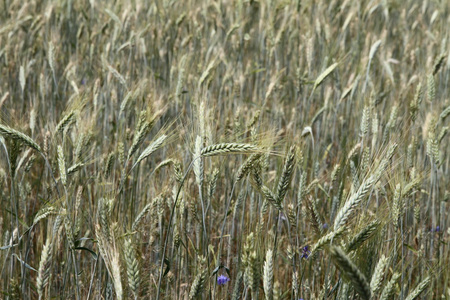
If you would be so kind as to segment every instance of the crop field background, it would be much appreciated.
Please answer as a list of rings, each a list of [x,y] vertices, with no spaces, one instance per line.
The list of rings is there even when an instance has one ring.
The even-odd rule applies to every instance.
[[[430,299],[450,299],[450,142],[448,133],[450,124],[450,2],[445,0],[348,0],[314,1],[310,0],[98,1],[1,0],[0,11],[0,299]]]

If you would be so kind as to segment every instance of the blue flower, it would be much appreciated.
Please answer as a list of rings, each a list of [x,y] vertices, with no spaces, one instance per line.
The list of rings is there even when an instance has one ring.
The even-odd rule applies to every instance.
[[[307,259],[309,256],[311,252],[309,250],[309,246],[307,245],[308,246],[304,246],[302,249],[302,253],[301,258],[303,258]]]
[[[228,276],[221,275],[219,277],[218,275],[217,281],[218,285],[224,285],[231,280],[229,279],[231,278],[226,277]]]

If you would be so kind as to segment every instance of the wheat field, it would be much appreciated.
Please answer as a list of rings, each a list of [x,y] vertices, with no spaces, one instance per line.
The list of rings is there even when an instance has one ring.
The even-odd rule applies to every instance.
[[[0,299],[342,299],[450,299],[450,142],[448,133],[450,124],[450,2],[446,0],[327,0],[196,0],[115,1],[93,0],[2,0],[0,10]]]

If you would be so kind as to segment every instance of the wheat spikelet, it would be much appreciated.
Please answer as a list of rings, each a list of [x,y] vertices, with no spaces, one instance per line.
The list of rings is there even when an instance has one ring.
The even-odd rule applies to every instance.
[[[348,279],[352,284],[353,288],[357,291],[360,297],[367,300],[371,298],[371,292],[370,287],[367,280],[363,274],[341,249],[333,246],[329,249],[333,259],[341,271]]]
[[[301,173],[300,171],[299,185],[297,195],[297,206],[300,207],[301,205],[301,203],[306,193],[305,194],[306,186],[306,173],[302,171]]]
[[[97,217],[99,225],[98,225],[101,230],[104,237],[109,241],[111,241],[111,238],[109,228],[108,216],[106,199],[102,198],[98,199],[98,204]]]
[[[400,184],[397,184],[394,194],[393,204],[392,213],[392,219],[395,231],[397,231],[398,230],[399,220],[403,212],[404,206],[401,192],[401,188]]]
[[[33,225],[37,224],[40,220],[44,219],[50,215],[58,213],[56,212],[56,208],[52,206],[46,206],[48,207],[44,207],[37,212],[35,216],[33,221]]]
[[[36,287],[38,291],[39,297],[39,299],[44,299],[44,290],[47,285],[49,281],[51,264],[52,264],[52,243],[51,239],[48,238],[44,245],[44,248],[42,249],[41,260],[39,263],[39,266],[38,275],[36,279]]]
[[[142,124],[138,123],[137,127],[139,128],[133,139],[133,142],[130,148],[128,153],[127,160],[128,161],[131,157],[137,150],[144,140],[145,137],[150,129],[150,122],[146,121],[143,121]]]
[[[54,50],[54,46],[52,42],[49,42],[48,60],[50,68],[52,72],[54,77],[55,77],[55,69]]]
[[[64,220],[63,218],[65,231],[66,232],[66,236],[68,241],[69,249],[73,250],[75,247],[75,243],[73,227],[72,222],[67,214],[67,212],[65,211],[63,212],[64,216]]]
[[[370,286],[372,293],[376,293],[379,289],[381,287],[382,279],[383,279],[385,266],[387,265],[388,259],[383,255],[382,255],[377,264],[374,271],[371,279]]]
[[[294,292],[294,299],[298,299],[299,290],[298,279],[298,272],[296,271],[294,271],[292,277],[292,288]]]
[[[347,248],[347,252],[354,251],[358,249],[363,243],[371,237],[380,224],[380,221],[376,220],[374,221],[373,221],[362,229],[359,233],[352,238],[348,244]]]
[[[434,76],[438,73],[441,68],[443,64],[445,59],[448,56],[444,53],[441,53],[440,56],[437,57],[434,64],[432,74]]]
[[[356,154],[357,156],[357,154],[361,148],[361,143],[356,144],[351,150],[350,150],[348,155],[347,158],[349,160],[351,160]]]
[[[39,145],[30,137],[21,132],[20,132],[5,125],[0,124],[0,135],[4,136],[6,138],[18,141],[19,141],[42,154],[42,151]]]
[[[278,202],[276,197],[272,190],[267,187],[268,186],[262,185],[261,190],[262,194],[265,196],[266,200],[272,204],[276,208],[279,210],[282,210],[282,204],[279,202]]]
[[[75,110],[72,110],[64,116],[57,125],[55,129],[56,132],[63,132],[65,129],[67,127],[72,123],[75,115]]]
[[[377,182],[380,179],[383,173],[386,169],[394,153],[398,146],[398,144],[397,143],[393,143],[388,147],[387,151],[376,170],[374,174]]]
[[[406,300],[413,300],[417,298],[428,286],[431,282],[431,278],[430,277],[426,277],[423,281],[420,282],[417,286],[405,299]]]
[[[295,166],[295,157],[296,147],[292,146],[289,150],[287,157],[284,164],[282,173],[278,183],[278,185],[276,197],[277,202],[281,204],[285,197],[287,190],[288,189],[291,182]]]
[[[391,278],[389,282],[386,285],[380,297],[380,300],[386,300],[391,299],[394,295],[395,291],[394,288],[397,280],[400,278],[401,274],[399,273],[394,273]]]
[[[67,171],[66,171],[64,155],[62,147],[59,144],[57,148],[58,158],[58,165],[60,174],[60,178],[63,185],[66,185],[67,181]]]
[[[434,102],[435,98],[435,80],[433,75],[431,74],[430,73],[427,77],[427,95],[428,101],[433,102]]]
[[[354,164],[353,160],[350,160],[350,164],[349,162],[351,174],[353,187],[351,187],[355,190],[357,190],[358,189],[360,185],[358,176],[355,164]]]
[[[152,206],[152,203],[148,203],[142,210],[135,219],[135,220],[132,225],[132,231],[135,231],[142,220],[148,212]]]
[[[263,154],[259,153],[255,153],[251,155],[250,155],[246,161],[240,167],[237,173],[236,178],[236,182],[238,182],[244,178],[250,171],[253,167],[254,165],[261,156]]]
[[[67,169],[67,176],[72,174],[78,171],[84,166],[86,165],[82,163],[77,163],[73,165]]]
[[[261,167],[257,164],[256,163],[253,167],[251,172],[252,172],[251,182],[253,186],[255,186],[257,190],[261,190],[263,185],[263,183],[261,175]],[[275,195],[272,196],[275,197]]]
[[[368,106],[364,106],[361,122],[360,129],[360,136],[363,137],[368,133],[370,118],[370,107]]]
[[[202,257],[199,257],[200,266],[201,264],[200,269],[197,274],[191,286],[191,289],[189,295],[189,299],[193,299],[199,296],[200,296],[203,291],[205,280],[206,282],[207,271],[205,267],[203,265],[205,261],[205,259],[201,256]]]
[[[174,163],[174,160],[172,159],[167,159],[162,161],[154,168],[153,173],[154,173],[158,170],[164,167]]]
[[[217,144],[211,145],[206,147],[201,150],[201,156],[205,157],[208,156],[212,156],[224,154],[245,152],[256,151],[258,150],[258,148],[254,146],[249,144],[229,143],[220,143],[222,144]]]
[[[444,121],[446,118],[450,113],[450,106],[448,106],[448,107],[444,109],[440,115],[441,120]]]
[[[266,300],[272,300],[273,298],[273,254],[272,250],[268,249],[266,253],[266,259],[264,264],[263,285]]]
[[[373,43],[370,49],[369,56],[369,57],[366,70],[366,78],[363,87],[363,91],[365,91],[369,78],[369,73],[372,60],[380,46],[382,41],[381,40],[377,40],[374,44]]]
[[[310,255],[312,257],[326,245],[333,241],[333,240],[338,238],[344,233],[345,229],[345,227],[341,227],[336,231],[334,231],[330,232],[318,240],[312,248]]]
[[[243,276],[242,272],[239,272],[235,280],[235,284],[233,290],[232,296],[231,299],[234,300],[239,300],[240,298],[242,288],[241,288],[243,281]]]
[[[306,202],[306,207],[309,213],[308,218],[316,234],[319,236],[323,233],[323,226],[319,216],[314,199],[311,196],[307,203]]]
[[[112,66],[108,63],[104,57],[103,55],[102,58],[102,62],[105,68],[108,69],[108,70],[125,88],[127,88],[127,84],[125,78]]]
[[[246,270],[246,272],[251,289],[254,296],[256,299],[256,295],[258,292],[260,278],[259,263],[257,257],[256,251],[252,251],[248,256],[248,264]]]
[[[114,152],[110,152],[107,157],[104,164],[103,171],[104,169],[103,175],[106,177],[108,177],[111,172],[112,167],[114,162],[115,154]]]
[[[39,264],[38,275],[36,281],[36,287],[38,292],[39,298],[40,299],[44,299],[44,290],[47,285],[49,281],[51,264],[52,260],[52,243],[51,239],[48,238],[42,250],[40,263]]]
[[[435,164],[439,164],[440,159],[439,158],[439,148],[438,141],[436,137],[436,125],[437,119],[433,118],[430,123],[427,140],[427,154],[430,158]]]
[[[437,143],[440,144],[441,144],[441,143],[443,139],[447,134],[449,130],[449,126],[446,126],[442,128],[437,138]]]
[[[127,269],[128,284],[133,294],[135,299],[138,299],[139,294],[140,278],[139,264],[131,239],[127,239],[125,242],[125,258]]]
[[[203,162],[201,155],[201,149],[203,145],[202,137],[198,135],[197,135],[195,143],[194,156],[193,168],[197,184],[197,185],[201,186],[203,182],[203,177],[204,173]]]
[[[181,94],[182,96],[182,91],[185,80],[185,71],[186,61],[187,56],[185,53],[181,59],[179,65],[178,74],[178,78],[176,87],[175,92],[176,101],[178,104]]]
[[[218,169],[214,169],[212,174],[210,176],[209,184],[208,199],[211,199],[214,193],[215,193],[217,181],[218,179],[219,171]]]
[[[334,226],[335,230],[338,230],[340,227],[345,225],[349,218],[352,212],[354,212],[357,206],[368,193],[372,187],[372,186],[376,181],[373,175],[363,182],[357,192],[352,194],[348,201],[344,205],[339,211],[335,219]]]
[[[318,76],[314,83],[313,90],[313,92],[317,89],[324,80],[334,71],[339,64],[340,63],[335,63],[331,65],[328,68]]]
[[[161,147],[161,146],[167,138],[167,135],[164,134],[162,135],[154,141],[146,148],[144,150],[138,158],[131,169],[134,169],[134,167]]]
[[[119,253],[114,242],[114,238],[112,237],[110,232],[108,230],[108,236],[105,236],[105,228],[100,228],[100,224],[96,224],[95,228],[95,232],[97,239],[99,252],[104,262],[109,275],[112,279],[117,299],[123,299],[123,289],[121,280],[120,259]]]

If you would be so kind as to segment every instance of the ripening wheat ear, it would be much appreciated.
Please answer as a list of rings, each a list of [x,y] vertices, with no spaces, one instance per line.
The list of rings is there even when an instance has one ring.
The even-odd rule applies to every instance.
[[[159,137],[154,141],[146,148],[144,150],[138,158],[132,167],[130,171],[143,160],[149,156],[154,152],[159,149],[164,142],[167,138],[167,135],[163,134],[163,135]]]
[[[362,200],[368,193],[376,181],[376,177],[372,175],[362,183],[358,190],[354,193],[353,193],[349,199],[339,211],[335,219],[334,226],[335,230],[337,230],[342,226],[346,224],[350,216],[355,210],[358,205]]]
[[[347,252],[353,251],[358,249],[363,243],[371,237],[376,230],[380,224],[380,223],[377,219],[366,226],[355,236],[351,239],[347,247]]]
[[[406,300],[413,300],[417,298],[428,286],[431,282],[431,278],[430,277],[426,277],[423,281],[419,283],[417,287],[406,297]]]
[[[288,156],[287,156],[280,179],[278,183],[277,194],[276,198],[277,202],[281,204],[284,199],[285,196],[291,182],[295,167],[295,163],[296,147],[292,146],[289,150]]]
[[[32,138],[21,132],[9,127],[9,126],[4,125],[0,124],[0,135],[4,136],[5,138],[19,141],[42,154],[42,152],[41,148]]]
[[[263,283],[264,290],[265,294],[265,299],[268,300],[272,300],[273,298],[273,251],[269,249],[266,253],[266,258],[264,266]]]
[[[235,284],[233,290],[232,296],[231,299],[234,300],[239,300],[242,288],[243,280],[243,273],[241,272],[239,272],[235,280]]]
[[[55,131],[58,132],[63,132],[66,127],[72,123],[75,115],[75,110],[71,110],[70,112],[65,115],[57,125]]]
[[[283,208],[281,203],[277,201],[275,194],[273,193],[271,189],[264,185],[261,186],[261,191],[264,196],[265,196],[266,200],[272,204],[276,208],[279,210],[282,210]]]
[[[312,248],[310,255],[312,257],[319,251],[324,248],[324,246],[329,244],[340,237],[344,232],[345,231],[345,227],[341,227],[336,231],[334,231],[327,234],[318,240],[314,246]]]
[[[66,171],[64,155],[62,147],[59,144],[57,148],[58,158],[58,165],[60,173],[60,178],[63,185],[65,186],[67,182],[67,171]]]
[[[201,136],[197,135],[195,143],[194,151],[193,168],[197,184],[200,186],[203,184],[204,169],[203,165],[203,161],[201,155],[201,151],[203,144],[203,140]]]
[[[207,274],[207,270],[204,265],[206,261],[204,257],[200,255],[199,260],[200,265],[201,263],[200,269],[197,274],[191,286],[191,289],[189,295],[189,300],[194,299],[201,295],[203,291],[204,286],[206,279]]]
[[[384,274],[384,269],[387,264],[388,260],[383,254],[382,256],[379,260],[376,266],[371,279],[370,286],[372,293],[376,293],[379,289],[381,286],[382,281]]]
[[[365,276],[350,259],[344,252],[343,250],[337,247],[331,246],[330,251],[331,255],[334,261],[339,268],[347,279],[351,282],[353,287],[363,300],[364,299],[369,300],[371,297],[371,292],[370,287]]]
[[[402,275],[399,273],[394,273],[391,278],[391,279],[386,285],[380,297],[380,300],[387,300],[392,298],[395,293],[395,284],[400,277]]]
[[[136,218],[132,225],[132,231],[135,231],[142,220],[152,207],[152,203],[151,202],[146,205]]]
[[[321,84],[336,68],[339,64],[340,63],[335,63],[330,66],[323,72],[318,76],[314,83],[314,84],[312,92],[313,93]]]
[[[212,156],[224,154],[238,153],[254,151],[256,151],[259,149],[255,146],[250,144],[228,143],[222,143],[218,144],[214,144],[206,147],[201,150],[201,156],[205,157],[208,156]]]
[[[127,267],[127,271],[128,283],[131,290],[133,294],[135,299],[138,299],[139,294],[140,278],[139,263],[131,239],[127,239],[125,242],[125,259]]]
[[[51,264],[52,258],[52,242],[50,238],[48,238],[43,248],[41,256],[41,260],[39,265],[38,276],[36,280],[36,284],[39,297],[39,299],[45,299],[44,294],[44,290],[47,285],[49,281]]]
[[[262,153],[254,153],[241,165],[237,173],[236,178],[236,182],[238,182],[244,178],[251,170],[260,157],[261,157]]]
[[[104,230],[101,230],[99,225],[97,223],[96,228],[96,234],[98,242],[99,251],[102,257],[109,275],[112,279],[117,299],[123,299],[123,289],[121,279],[119,252],[116,247],[114,243],[114,239],[109,240],[103,233]]]

